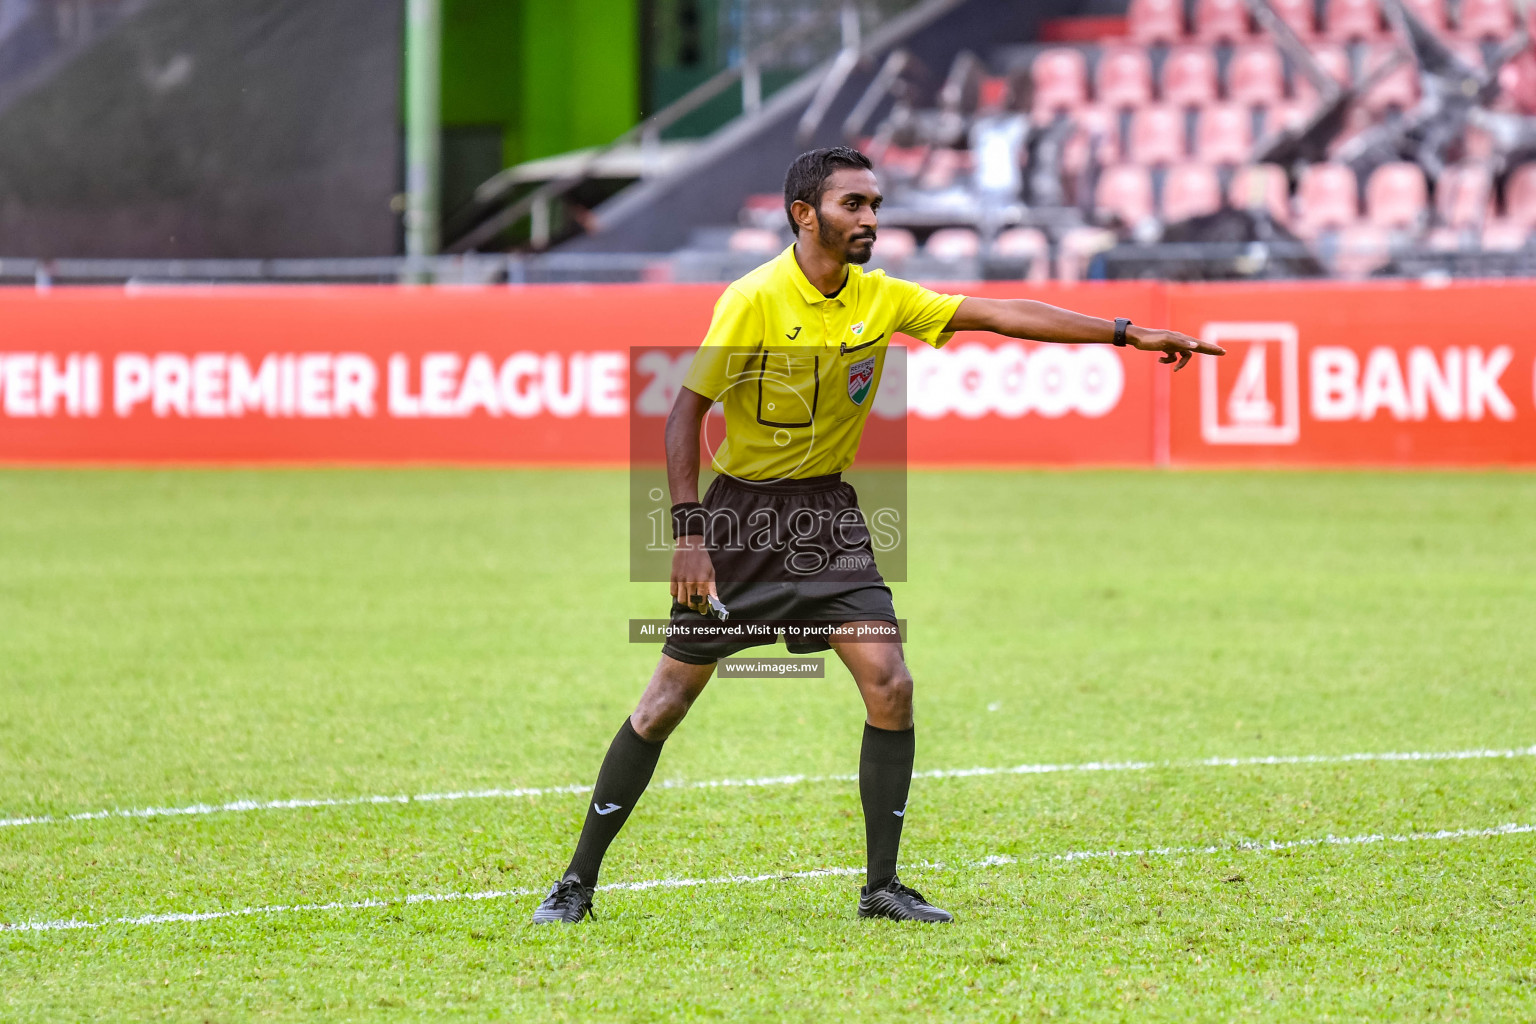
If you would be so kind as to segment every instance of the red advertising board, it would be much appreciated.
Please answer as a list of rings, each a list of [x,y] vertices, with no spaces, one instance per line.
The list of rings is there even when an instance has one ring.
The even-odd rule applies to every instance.
[[[1536,333],[1524,325],[1536,303],[1536,287],[1529,283],[1470,283],[1433,287],[1403,281],[1350,284],[1190,285],[1168,288],[1171,326],[1219,343],[1229,352],[1223,359],[1204,359],[1172,380],[1171,456],[1175,464],[1448,465],[1536,464],[1536,405],[1533,401]]]
[[[632,358],[650,349],[680,349],[701,339],[721,286],[645,284],[463,288],[324,287],[0,290],[0,462],[474,462],[504,464],[623,464],[629,453],[630,414],[659,428],[684,363]],[[1175,377],[1151,355],[1101,346],[1068,347],[962,333],[940,352],[909,342],[905,386],[908,459],[916,465],[1131,464],[1536,465],[1536,339],[1522,324],[1536,304],[1536,283],[1177,285],[1137,283],[1065,285],[965,284],[948,289],[996,297],[1025,297],[1210,337],[1229,349],[1226,359],[1200,359]],[[900,416],[902,384],[889,369],[874,411]]]

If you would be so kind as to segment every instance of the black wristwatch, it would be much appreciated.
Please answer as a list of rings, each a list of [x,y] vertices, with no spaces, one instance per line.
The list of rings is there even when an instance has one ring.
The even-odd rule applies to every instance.
[[[1115,326],[1113,340],[1113,344],[1119,347],[1123,347],[1128,344],[1126,336],[1126,329],[1132,322],[1126,318],[1121,317],[1114,320]]]

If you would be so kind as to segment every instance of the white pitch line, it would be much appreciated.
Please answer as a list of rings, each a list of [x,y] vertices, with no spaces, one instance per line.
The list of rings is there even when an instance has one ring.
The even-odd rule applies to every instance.
[[[1075,863],[1089,860],[1203,855],[1252,852],[1260,853],[1329,846],[1346,846],[1485,838],[1536,833],[1536,825],[1510,823],[1489,828],[1444,830],[1398,834],[1371,833],[1352,836],[1327,836],[1284,841],[1270,840],[1199,846],[1170,846],[1129,849],[1088,850],[1022,856],[994,855],[952,866],[941,863],[923,863],[918,867],[929,870],[971,869],[1032,863]],[[103,929],[112,926],[136,926],[189,923],[232,918],[302,912],[323,912],[449,902],[489,900],[533,895],[543,890],[516,888],[466,893],[416,894],[400,899],[373,899],[312,904],[272,905],[211,912],[151,914],[94,921],[71,919],[35,922],[0,923],[0,932],[43,932]],[[687,878],[668,878],[601,885],[598,891],[641,891],[660,888],[754,884],[762,882],[864,874],[864,867],[832,867],[793,872]]]
[[[915,771],[915,779],[933,779],[1085,772],[1115,772],[1169,769],[1341,764],[1367,762],[1427,762],[1536,757],[1536,745],[1521,748],[1423,752],[1356,753],[1340,755],[1280,755],[1152,761],[1103,761]],[[0,828],[108,819],[144,819],[258,811],[464,801],[462,800],[536,798],[548,795],[581,794],[591,792],[591,783],[543,787],[493,788],[416,794],[378,795],[355,797],[279,799],[263,801],[246,799],[219,804],[200,803],[176,807],[152,807],[102,810],[59,815],[0,818]],[[829,774],[687,781],[673,779],[652,784],[652,789],[699,789],[788,786],[805,784],[857,781],[857,774]]]

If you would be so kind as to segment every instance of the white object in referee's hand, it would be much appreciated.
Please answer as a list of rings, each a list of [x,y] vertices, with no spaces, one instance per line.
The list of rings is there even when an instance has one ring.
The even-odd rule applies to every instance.
[[[708,610],[714,614],[720,621],[724,622],[729,619],[729,611],[719,600],[716,596],[712,594],[706,595],[708,606]]]

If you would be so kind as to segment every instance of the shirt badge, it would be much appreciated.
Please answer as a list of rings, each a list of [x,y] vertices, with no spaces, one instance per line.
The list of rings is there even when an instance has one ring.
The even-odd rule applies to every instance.
[[[864,322],[860,321],[852,325],[850,329],[852,333],[856,335],[856,336],[861,335],[864,328]]]
[[[849,365],[847,372],[847,387],[849,398],[857,405],[861,405],[870,392],[874,377],[876,360],[873,355]]]

